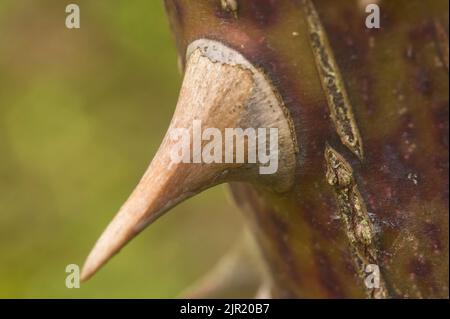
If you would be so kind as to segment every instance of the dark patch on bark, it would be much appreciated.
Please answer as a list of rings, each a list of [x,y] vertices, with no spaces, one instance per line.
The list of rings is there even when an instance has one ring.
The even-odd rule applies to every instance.
[[[411,273],[412,273],[418,277],[423,278],[427,277],[431,274],[432,270],[431,264],[422,258],[414,258],[410,263],[410,269]]]
[[[320,276],[320,280],[322,284],[326,289],[328,293],[330,298],[342,298],[344,295],[341,288],[341,285],[336,275],[332,264],[328,258],[326,254],[319,250],[315,249],[314,252],[315,257],[315,261]]]
[[[260,27],[267,28],[271,26],[276,23],[278,15],[278,9],[279,3],[277,3],[277,0],[245,0],[240,2],[242,5],[242,9],[241,13],[243,18],[247,18],[248,19]]]
[[[443,245],[441,241],[442,232],[439,226],[428,222],[427,222],[423,224],[423,229],[424,235],[429,239],[430,247],[429,248],[435,251],[442,251],[443,247]]]
[[[429,71],[422,67],[417,71],[415,79],[415,85],[416,89],[424,95],[424,96],[429,97],[432,95],[433,91],[433,84],[430,76]]]

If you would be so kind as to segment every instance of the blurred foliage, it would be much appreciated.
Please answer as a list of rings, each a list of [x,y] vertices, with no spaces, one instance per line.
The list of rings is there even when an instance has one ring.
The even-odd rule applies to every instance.
[[[75,1],[81,8],[81,30],[65,29],[65,6],[70,2],[50,0],[0,0],[0,143],[0,297],[38,298],[105,297],[173,297],[208,269],[233,242],[241,228],[240,215],[224,195],[224,186],[214,188],[182,204],[158,221],[133,241],[89,282],[82,284],[81,289],[65,288],[65,265],[72,263],[81,265],[96,240],[136,184],[159,145],[174,109],[181,80],[177,67],[177,56],[161,1],[136,0],[132,1],[118,0]]]

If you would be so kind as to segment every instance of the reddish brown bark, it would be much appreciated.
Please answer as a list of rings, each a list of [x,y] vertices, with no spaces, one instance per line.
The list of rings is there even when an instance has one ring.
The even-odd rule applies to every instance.
[[[232,189],[238,204],[246,209],[248,217],[275,282],[274,292],[277,297],[364,297],[367,292],[372,297],[375,293],[364,286],[360,261],[375,262],[381,269],[385,297],[448,297],[448,6],[448,1],[385,1],[381,3],[381,29],[367,29],[364,25],[366,13],[353,2],[322,0],[314,3],[345,86],[361,136],[364,153],[362,160],[343,144],[330,117],[330,110],[311,42],[304,1],[240,0],[236,11],[221,5],[221,1],[165,0],[166,8],[182,62],[188,44],[199,38],[215,39],[237,50],[267,74],[277,88],[294,121],[300,151],[293,190],[281,195],[256,185],[234,184]],[[352,243],[349,238],[361,224],[346,225],[342,219],[358,212],[358,207],[353,199],[340,200],[350,189],[355,186],[363,204],[361,209],[368,217],[364,222],[370,223],[373,238],[367,246],[361,244],[361,238]],[[342,157],[343,165],[351,168],[351,183],[344,185],[327,181],[327,172],[330,168],[325,155],[327,144]]]

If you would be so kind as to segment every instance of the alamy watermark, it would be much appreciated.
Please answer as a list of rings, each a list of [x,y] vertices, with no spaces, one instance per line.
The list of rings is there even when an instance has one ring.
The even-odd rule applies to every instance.
[[[375,28],[380,29],[380,8],[378,4],[374,3],[370,3],[365,6],[365,12],[368,13],[365,20],[365,24],[367,28],[371,29]],[[68,29],[80,29],[80,9],[79,5],[71,3],[66,6],[65,11],[67,14],[65,24]]]
[[[380,8],[377,4],[373,3],[369,4],[365,7],[365,13],[369,13],[366,18],[365,20],[365,24],[368,29],[372,29],[374,28],[379,29],[380,27]]]
[[[273,174],[277,172],[279,151],[278,142],[278,128],[225,128],[223,135],[221,129],[209,127],[203,129],[201,120],[193,120],[192,126],[192,130],[187,128],[174,128],[169,131],[169,135],[170,139],[173,144],[170,154],[171,164],[186,163],[203,163],[207,164],[216,163],[252,163],[259,164],[259,174]]]
[[[380,270],[378,265],[374,264],[368,264],[365,268],[364,270],[367,275],[364,280],[365,286],[369,289],[375,289],[380,288]]]
[[[79,29],[80,27],[80,9],[78,5],[76,4],[70,4],[66,6],[65,11],[68,15],[66,17],[65,24],[68,29]]]
[[[375,289],[380,288],[380,270],[378,265],[374,264],[368,264],[364,269],[364,271],[367,275],[364,280],[364,283],[367,289]],[[80,267],[76,264],[70,264],[66,266],[65,271],[68,275],[66,276],[65,283],[66,288],[71,289],[80,288]]]
[[[80,288],[80,269],[78,265],[76,264],[70,264],[66,266],[65,270],[68,274],[66,277],[65,284],[68,289],[79,288]]]

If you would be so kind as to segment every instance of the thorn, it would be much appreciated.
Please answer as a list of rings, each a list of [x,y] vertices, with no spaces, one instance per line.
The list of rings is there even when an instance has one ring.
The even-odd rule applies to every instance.
[[[251,66],[242,67],[242,62],[249,63],[241,55],[219,43],[214,42],[214,47],[229,51],[238,56],[236,63],[217,63],[217,57],[224,56],[214,52],[212,56],[200,48],[193,50],[189,56],[177,106],[166,136],[146,172],[133,192],[101,236],[90,253],[84,265],[81,276],[82,281],[87,280],[128,242],[147,226],[182,201],[212,186],[233,180],[264,180],[269,185],[276,185],[275,181],[280,181],[283,186],[293,177],[292,170],[295,162],[294,149],[290,135],[291,131],[280,106],[274,114],[273,109],[277,107],[277,98],[270,86],[262,87],[266,78]],[[188,140],[189,152],[196,149],[194,143],[207,144],[206,140],[196,141],[193,131],[198,120],[204,128],[216,128],[223,132],[225,128],[246,127],[258,127],[267,122],[272,127],[280,127],[282,138],[287,149],[280,161],[281,174],[259,176],[257,164],[251,164],[214,162],[209,164],[196,162],[195,158],[199,156],[198,152],[193,152],[188,161],[179,163],[172,161],[175,144],[180,145],[179,141],[171,136],[175,129],[186,129],[191,135]],[[227,57],[231,60],[232,56],[228,51]],[[264,91],[258,99],[259,90]]]

